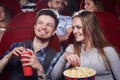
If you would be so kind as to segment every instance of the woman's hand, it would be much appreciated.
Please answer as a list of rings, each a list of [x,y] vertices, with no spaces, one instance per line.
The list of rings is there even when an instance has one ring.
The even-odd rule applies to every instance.
[[[70,64],[73,66],[80,66],[80,57],[76,54],[68,52],[65,52],[64,55],[65,58],[68,62]]]

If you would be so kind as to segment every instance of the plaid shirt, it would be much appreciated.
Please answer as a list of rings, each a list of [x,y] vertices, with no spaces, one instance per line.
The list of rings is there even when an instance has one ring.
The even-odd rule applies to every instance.
[[[47,80],[51,80],[50,75],[50,73],[57,61],[61,55],[61,53],[59,52],[57,52],[50,62],[50,64],[51,65],[47,66],[47,70],[45,70],[46,75],[47,79]],[[24,46],[26,48],[28,48],[34,51],[33,49],[32,42],[33,41],[29,41],[29,47],[28,44],[26,44],[27,41],[23,42],[17,42],[12,44],[10,48],[3,56],[4,57],[7,53],[8,55],[10,51],[11,52],[15,47]],[[22,70],[21,66],[22,67],[21,65],[20,58],[15,59],[13,60],[12,58],[9,62],[9,65],[13,65],[11,66],[13,67],[9,66],[10,67],[8,68],[13,68],[9,70],[16,71],[14,70],[18,71],[15,69],[19,69],[18,72],[22,74],[21,70],[22,72],[21,68]],[[43,64],[43,62],[44,62],[47,50],[48,47],[47,47],[43,49],[38,51],[38,52],[35,53],[37,57],[41,64]],[[36,74],[36,72],[34,75],[35,78]],[[36,79],[34,78],[33,78],[34,80]],[[12,75],[15,76],[17,75]],[[18,77],[17,80],[19,79]]]

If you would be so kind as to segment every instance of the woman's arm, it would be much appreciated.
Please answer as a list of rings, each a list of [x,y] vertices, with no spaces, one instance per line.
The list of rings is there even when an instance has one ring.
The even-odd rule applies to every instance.
[[[106,49],[105,47],[105,52],[107,57],[110,64],[110,67],[114,76],[116,80],[120,80],[120,60],[118,54],[115,50],[115,49],[111,47],[107,47]]]
[[[62,55],[54,67],[51,73],[51,76],[52,80],[59,80],[62,76],[63,72],[65,68],[66,63],[67,63],[64,57],[64,55]],[[58,75],[57,76],[57,74],[58,74]]]

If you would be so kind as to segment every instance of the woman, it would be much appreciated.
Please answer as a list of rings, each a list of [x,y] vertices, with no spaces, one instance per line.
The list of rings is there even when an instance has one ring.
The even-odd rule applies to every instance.
[[[0,41],[4,33],[8,27],[9,22],[10,18],[9,12],[8,11],[4,5],[0,4]]]
[[[119,77],[120,69],[120,62],[119,57],[116,50],[109,44],[105,38],[100,28],[96,17],[95,14],[89,11],[87,11],[83,10],[76,13],[75,14],[73,17],[73,22],[72,20],[74,39],[75,37],[74,43],[69,45],[66,49],[66,51],[61,57],[55,66],[53,70],[51,75],[52,75],[53,80],[59,80],[62,75],[63,71],[68,68],[72,66],[74,67],[75,66],[86,67],[94,69],[97,73],[96,72],[95,80],[120,80],[120,75]],[[60,75],[55,75],[56,73]]]
[[[84,4],[85,2],[84,9],[92,12],[99,11],[103,11],[104,10],[103,5],[103,4],[102,0],[85,0]]]

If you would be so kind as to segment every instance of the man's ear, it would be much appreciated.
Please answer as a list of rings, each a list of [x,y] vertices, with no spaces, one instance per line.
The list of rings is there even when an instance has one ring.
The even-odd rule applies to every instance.
[[[48,5],[49,9],[51,6],[51,2],[49,0]]]
[[[56,30],[54,30],[53,35],[53,37],[56,33]]]

